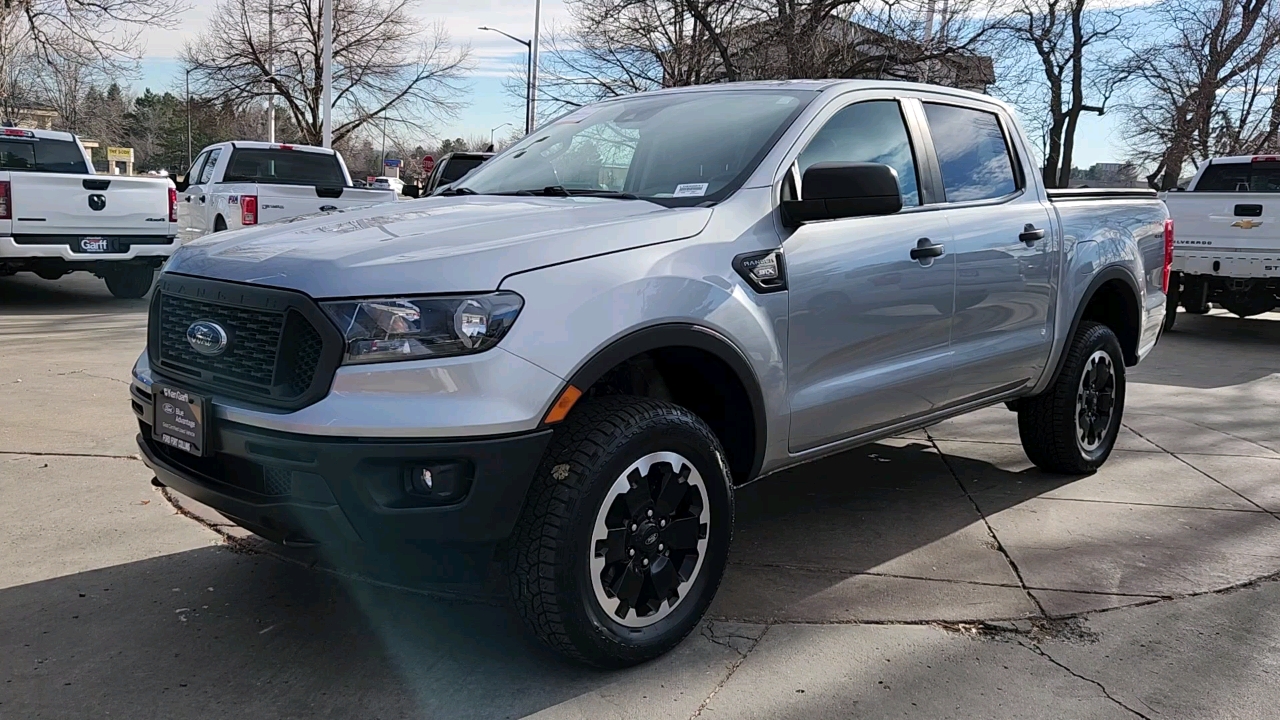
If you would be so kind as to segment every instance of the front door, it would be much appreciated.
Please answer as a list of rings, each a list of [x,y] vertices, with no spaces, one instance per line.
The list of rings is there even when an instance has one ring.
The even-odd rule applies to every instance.
[[[1016,152],[1008,141],[1013,135],[994,107],[923,102],[945,196],[945,212],[953,232],[952,247],[957,272],[956,305],[950,342],[957,364],[953,384],[948,394],[948,404],[957,404],[1014,389],[1038,379],[1047,361],[1052,347],[1055,282],[1060,255],[1059,237],[1051,223],[1050,209],[1026,179],[1036,169],[1024,163],[1025,153]]]
[[[946,216],[921,208],[916,161],[899,103],[891,99],[855,103],[839,110],[817,132],[798,159],[801,173],[816,162],[881,162],[896,169],[905,207],[899,214],[811,223],[798,228],[783,244],[788,280],[788,389],[791,411],[790,451],[800,452],[928,412],[943,400],[949,381],[946,373],[954,289],[955,257],[948,252],[951,240]],[[914,249],[941,245],[941,255],[925,257]]]
[[[198,198],[204,194],[199,183],[199,176],[208,157],[208,152],[202,152],[196,158],[187,172],[185,178],[188,186],[178,195],[178,237],[181,242],[188,242],[198,237],[197,224],[201,214]]]

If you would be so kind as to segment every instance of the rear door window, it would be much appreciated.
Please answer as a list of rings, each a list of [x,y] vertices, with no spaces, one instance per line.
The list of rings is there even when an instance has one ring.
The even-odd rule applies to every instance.
[[[198,184],[205,185],[211,182],[215,170],[222,151],[222,148],[215,148],[210,153],[200,173]]]
[[[344,186],[346,182],[336,155],[294,150],[237,148],[232,154],[230,163],[224,175],[223,182],[247,182],[273,184],[318,186]]]
[[[1000,198],[1016,192],[1018,188],[1009,149],[996,114],[975,109],[948,105],[925,103],[924,107],[941,171],[947,202],[964,202]]]
[[[0,169],[11,170],[75,174],[89,174],[90,172],[80,148],[74,141],[34,138],[30,140],[0,140]]]
[[[440,184],[446,184],[454,182],[460,179],[469,172],[483,163],[484,158],[468,157],[456,157],[450,159],[443,169]]]
[[[1245,193],[1280,193],[1280,162],[1253,162],[1251,163],[1228,163],[1212,164],[1207,167],[1192,192]]]

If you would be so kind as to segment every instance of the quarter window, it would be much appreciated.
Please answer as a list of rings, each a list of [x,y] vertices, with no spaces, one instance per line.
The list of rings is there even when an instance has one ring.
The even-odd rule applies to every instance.
[[[940,167],[947,202],[961,202],[998,198],[1014,193],[1017,189],[1010,153],[997,116],[993,113],[955,106],[925,103],[924,106]]]
[[[900,108],[896,101],[871,101],[854,104],[839,110],[815,135],[798,159],[801,174],[811,166],[820,162],[873,162],[887,165],[896,170],[904,207],[920,205],[916,169],[912,149]]]

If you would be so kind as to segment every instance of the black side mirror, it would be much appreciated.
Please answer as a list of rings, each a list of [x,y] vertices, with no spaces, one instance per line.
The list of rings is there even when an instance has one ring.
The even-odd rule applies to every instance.
[[[405,185],[402,190],[401,194],[406,197],[415,198],[419,198],[420,188],[416,185]]]
[[[830,162],[815,164],[807,169],[803,176],[800,199],[781,201],[785,225],[795,227],[806,222],[844,218],[893,214],[902,209],[902,197],[896,173],[890,166],[877,163],[844,163]]]
[[[170,173],[169,176],[174,183],[177,191],[182,192],[188,188],[189,184],[187,181],[185,176],[180,176],[175,173]]]

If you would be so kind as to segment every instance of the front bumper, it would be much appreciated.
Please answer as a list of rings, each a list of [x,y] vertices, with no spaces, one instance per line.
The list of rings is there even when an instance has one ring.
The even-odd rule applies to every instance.
[[[363,543],[372,545],[417,540],[447,543],[491,543],[509,536],[551,433],[549,429],[499,437],[440,440],[330,437],[284,433],[212,418],[209,457],[196,457],[160,444],[151,438],[152,400],[150,393],[135,385],[131,386],[132,405],[141,427],[137,440],[144,460],[163,484],[224,514],[248,528],[275,540],[302,543]],[[466,496],[454,505],[432,506],[405,489],[405,467],[434,461],[461,462],[471,469],[471,487]]]

